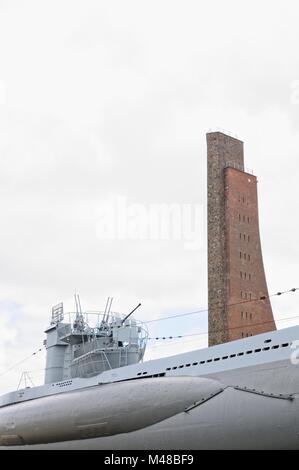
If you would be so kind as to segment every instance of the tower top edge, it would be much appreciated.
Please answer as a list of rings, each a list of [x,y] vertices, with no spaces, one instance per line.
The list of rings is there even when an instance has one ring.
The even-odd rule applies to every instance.
[[[238,138],[237,135],[233,135],[232,133],[225,131],[217,131],[219,130],[213,131],[211,130],[206,133],[206,135],[207,137],[213,135],[222,135],[229,138],[239,142],[243,144],[244,144],[244,141]]]

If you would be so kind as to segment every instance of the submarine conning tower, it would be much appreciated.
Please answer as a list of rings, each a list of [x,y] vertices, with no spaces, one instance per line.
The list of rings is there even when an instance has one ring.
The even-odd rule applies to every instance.
[[[45,344],[47,353],[46,360],[45,385],[47,384],[78,377],[87,378],[97,375],[107,370],[134,364],[140,362],[144,355],[148,334],[146,326],[129,315],[125,316],[109,310],[88,312],[82,313],[81,308],[75,312],[64,313],[63,302],[52,308],[52,313],[50,325],[45,331],[47,337]]]

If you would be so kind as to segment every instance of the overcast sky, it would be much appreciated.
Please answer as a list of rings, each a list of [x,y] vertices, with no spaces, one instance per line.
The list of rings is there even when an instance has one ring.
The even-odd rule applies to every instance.
[[[16,388],[22,370],[38,372],[44,367],[44,354],[25,363],[9,374],[1,375],[8,367],[41,347],[52,305],[64,300],[66,310],[73,310],[73,294],[76,288],[86,309],[103,309],[108,295],[115,297],[114,310],[126,313],[140,301],[139,319],[146,320],[207,307],[206,196],[206,131],[220,127],[230,131],[244,141],[246,166],[253,169],[259,180],[260,223],[265,266],[270,293],[299,286],[298,266],[299,132],[299,57],[298,1],[256,1],[96,0],[0,1],[0,201],[1,219],[0,242],[0,392]],[[197,250],[188,249],[184,240],[118,240],[100,239],[98,229],[101,207],[115,207],[120,198],[129,205],[138,204],[146,210],[158,204],[179,204],[203,209],[197,236],[200,242]],[[199,314],[181,320],[158,322],[150,327],[150,334],[173,335],[207,331],[207,314]],[[147,358],[205,346],[208,337],[203,335],[177,343],[149,344]],[[284,295],[272,303],[279,328],[295,323],[281,320],[298,314],[298,294]]]

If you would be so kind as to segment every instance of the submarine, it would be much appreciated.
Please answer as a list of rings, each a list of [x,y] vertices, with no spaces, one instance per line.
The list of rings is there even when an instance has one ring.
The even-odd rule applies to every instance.
[[[79,296],[76,296],[76,312],[64,314],[63,303],[53,307],[45,345],[47,351],[45,381],[44,385],[16,390],[0,397],[0,449],[80,449],[125,450],[245,449],[299,449],[299,327],[295,326],[173,356],[147,361],[143,360],[148,337],[147,327],[132,316],[140,305],[128,315],[121,315],[111,311],[112,299],[108,299],[104,312],[82,312]]]

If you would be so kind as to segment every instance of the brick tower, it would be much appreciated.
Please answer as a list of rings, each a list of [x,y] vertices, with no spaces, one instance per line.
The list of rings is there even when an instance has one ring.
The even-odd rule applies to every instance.
[[[257,178],[244,170],[243,142],[220,132],[207,133],[208,166],[208,279],[209,301],[209,346],[214,345],[269,331],[276,329],[268,293],[263,263],[259,231],[257,191]],[[253,301],[262,297],[267,299]]]

